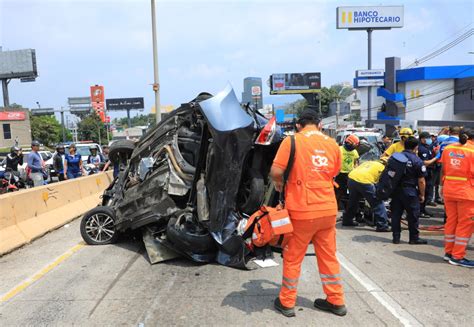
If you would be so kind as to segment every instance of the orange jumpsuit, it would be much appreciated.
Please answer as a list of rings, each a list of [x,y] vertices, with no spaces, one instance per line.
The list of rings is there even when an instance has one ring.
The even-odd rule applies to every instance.
[[[340,267],[336,254],[336,226],[337,205],[333,185],[333,178],[338,174],[341,167],[341,152],[335,141],[318,131],[315,127],[308,126],[295,135],[295,161],[286,186],[285,203],[290,215],[294,230],[283,252],[283,275],[279,298],[284,307],[294,307],[296,301],[298,280],[300,275],[301,265],[306,253],[309,242],[313,243],[323,288],[329,302],[336,305],[344,304],[342,281],[340,275]],[[286,138],[282,143],[274,160],[273,165],[282,169],[286,168],[290,152],[290,139]]]
[[[454,259],[463,259],[466,254],[466,248],[474,228],[474,142],[469,140],[466,144],[462,145],[458,143],[447,146],[444,150],[441,159],[443,170],[443,194],[445,201],[445,207],[447,218],[445,226],[445,253],[451,254]]]

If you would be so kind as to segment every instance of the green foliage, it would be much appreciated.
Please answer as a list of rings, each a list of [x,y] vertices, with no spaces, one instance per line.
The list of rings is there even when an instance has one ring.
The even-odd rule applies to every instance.
[[[37,140],[47,146],[53,145],[61,141],[62,137],[62,129],[60,124],[53,115],[49,116],[30,116],[31,129],[32,139]]]
[[[131,117],[131,127],[140,126],[150,126],[154,125],[156,120],[155,115],[150,113],[150,114],[145,115],[141,114],[133,117]],[[112,121],[118,126],[122,126],[120,127],[125,128],[129,127],[128,125],[128,121],[127,117],[122,117],[124,118],[116,118]]]
[[[94,112],[82,118],[82,120],[78,124],[78,136],[80,140],[85,141],[93,141],[97,143],[106,142],[106,138],[107,132],[105,125],[100,119],[100,117]]]
[[[286,105],[285,106],[285,112],[289,114],[294,114],[297,116],[305,109],[308,107],[308,102],[304,99],[300,99]]]

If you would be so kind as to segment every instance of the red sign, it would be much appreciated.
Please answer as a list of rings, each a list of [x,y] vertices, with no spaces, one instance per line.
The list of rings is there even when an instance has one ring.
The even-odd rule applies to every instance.
[[[104,102],[105,100],[104,91],[104,87],[102,86],[96,85],[90,87],[91,95],[91,101],[92,103],[99,102]]]
[[[110,116],[106,116],[105,121],[106,123],[110,123],[111,119],[110,120]]]
[[[0,121],[19,121],[24,120],[26,119],[26,115],[25,112],[21,111],[0,111]]]
[[[93,101],[92,106],[95,111],[103,111],[104,109],[104,102],[94,102]]]

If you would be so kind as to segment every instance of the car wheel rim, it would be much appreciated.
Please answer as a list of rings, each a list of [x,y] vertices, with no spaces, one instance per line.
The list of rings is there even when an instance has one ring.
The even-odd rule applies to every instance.
[[[114,221],[112,217],[106,214],[98,213],[90,216],[85,225],[85,230],[87,234],[90,238],[96,242],[100,243],[104,243],[111,240],[115,234],[115,230]]]

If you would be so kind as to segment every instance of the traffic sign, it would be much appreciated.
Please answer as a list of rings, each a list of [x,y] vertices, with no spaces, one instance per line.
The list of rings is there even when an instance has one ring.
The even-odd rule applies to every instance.
[[[384,69],[373,69],[369,70],[357,70],[356,73],[356,77],[384,77]]]

